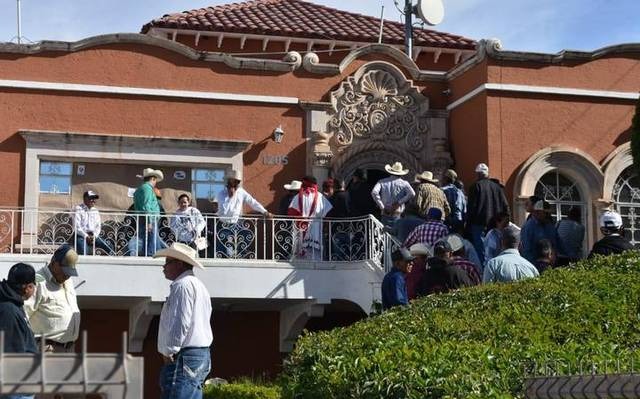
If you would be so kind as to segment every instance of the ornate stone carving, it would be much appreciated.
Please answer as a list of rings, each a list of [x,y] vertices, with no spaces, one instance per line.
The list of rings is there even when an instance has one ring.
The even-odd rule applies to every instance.
[[[332,102],[335,112],[328,124],[328,130],[334,132],[334,142],[337,147],[350,146],[355,140],[392,141],[404,140],[403,144],[408,150],[416,153],[422,151],[429,124],[425,113],[428,108],[428,101],[405,79],[397,74],[389,67],[369,70],[360,75],[352,76],[342,83],[339,89],[332,94]]]
[[[333,153],[329,152],[315,152],[314,155],[314,163],[313,161],[314,166],[319,166],[326,167],[330,165],[333,158]]]

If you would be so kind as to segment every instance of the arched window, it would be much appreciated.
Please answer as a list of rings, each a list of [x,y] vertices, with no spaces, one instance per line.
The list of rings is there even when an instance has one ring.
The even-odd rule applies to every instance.
[[[569,211],[573,207],[578,207],[581,211],[583,225],[586,217],[586,204],[576,182],[568,178],[557,170],[554,170],[543,175],[538,182],[535,189],[535,195],[544,199],[551,204],[552,216],[558,221],[566,217]]]
[[[615,209],[621,214],[623,221],[627,236],[635,246],[640,244],[640,177],[634,171],[632,167],[627,167],[620,175],[617,179],[614,186],[612,196]]]

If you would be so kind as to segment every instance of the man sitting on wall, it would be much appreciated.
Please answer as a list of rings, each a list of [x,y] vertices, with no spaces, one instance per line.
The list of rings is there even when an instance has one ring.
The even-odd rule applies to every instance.
[[[405,248],[401,248],[392,253],[391,258],[393,265],[392,270],[387,273],[383,279],[381,288],[382,304],[383,309],[386,310],[394,306],[407,305],[409,302],[406,283],[406,276],[411,272],[415,257],[411,254],[409,250]]]
[[[83,203],[74,207],[73,214],[75,233],[75,244],[76,252],[82,255],[93,254],[95,253],[95,248],[99,248],[108,255],[112,255],[114,250],[100,237],[101,227],[101,219],[99,211],[95,206],[97,200],[100,196],[95,192],[90,190],[83,193]]]

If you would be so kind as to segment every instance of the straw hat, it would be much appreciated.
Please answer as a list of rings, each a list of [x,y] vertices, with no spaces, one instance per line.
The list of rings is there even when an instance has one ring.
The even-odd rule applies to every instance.
[[[168,257],[176,259],[184,262],[198,268],[204,269],[203,265],[196,259],[197,251],[185,244],[179,243],[173,243],[171,247],[157,251],[153,256],[153,258],[164,257]]]
[[[385,171],[393,175],[402,176],[403,176],[409,173],[409,169],[404,169],[402,164],[400,162],[396,162],[392,165],[388,165],[390,164],[385,165]]]
[[[294,191],[299,191],[302,186],[302,182],[297,180],[292,180],[290,184],[286,184],[283,186],[285,190]]]
[[[239,181],[242,181],[242,177],[240,173],[238,171],[234,170],[229,170],[231,171],[227,171],[225,175],[225,180],[231,179]]]
[[[148,178],[146,177],[154,176],[156,177],[158,182],[162,181],[164,178],[163,172],[160,170],[156,170],[152,168],[145,168],[143,171],[143,178]]]
[[[419,256],[421,255],[430,257],[433,256],[433,252],[430,247],[422,243],[418,243],[414,244],[409,248],[411,255],[415,256]]]
[[[431,171],[424,171],[420,174],[416,174],[416,179],[421,180],[419,181],[424,181],[435,184],[439,181],[438,179],[434,179],[433,174]]]

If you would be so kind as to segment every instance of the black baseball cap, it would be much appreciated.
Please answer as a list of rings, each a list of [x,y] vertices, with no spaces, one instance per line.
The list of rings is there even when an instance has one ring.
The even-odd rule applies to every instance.
[[[7,283],[11,286],[16,288],[26,284],[35,284],[35,269],[31,265],[24,263],[17,263],[10,268],[7,279]]]

